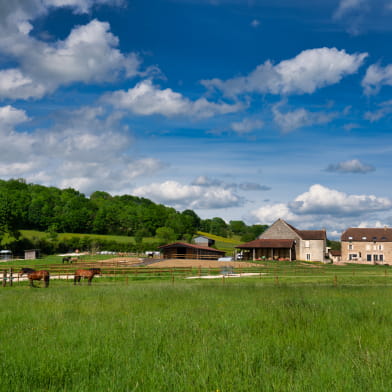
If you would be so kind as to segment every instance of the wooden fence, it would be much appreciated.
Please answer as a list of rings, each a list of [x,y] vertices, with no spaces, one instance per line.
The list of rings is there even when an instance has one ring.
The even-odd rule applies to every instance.
[[[353,277],[392,277],[392,268],[388,267],[364,268],[360,266],[345,267],[329,265],[312,265],[306,266],[283,264],[256,265],[253,267],[228,267],[223,264],[220,268],[194,267],[168,267],[164,268],[152,267],[136,267],[131,264],[127,265],[120,262],[109,263],[105,262],[84,262],[79,264],[70,264],[34,265],[33,268],[37,270],[44,269],[49,271],[52,278],[56,279],[73,280],[75,270],[81,268],[101,268],[103,277],[128,281],[129,279],[136,280],[139,278],[149,278],[170,279],[192,277],[202,277],[208,275],[218,275],[229,276],[233,274],[257,273],[261,277],[272,278],[278,284],[284,279],[299,278],[303,280],[310,278],[320,278],[320,280],[331,280],[336,286],[338,282],[338,277],[342,278]],[[10,285],[21,282],[19,275],[20,266],[14,265],[0,270],[0,277],[3,286]]]

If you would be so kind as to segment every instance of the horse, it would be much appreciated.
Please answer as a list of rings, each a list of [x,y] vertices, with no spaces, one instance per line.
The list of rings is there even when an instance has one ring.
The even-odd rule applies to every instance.
[[[63,265],[65,262],[68,263],[78,262],[78,258],[76,257],[66,256],[64,257],[63,257],[62,261]]]
[[[35,280],[39,280],[43,279],[45,284],[45,288],[49,287],[49,285],[50,275],[48,271],[44,270],[37,271],[33,269],[29,268],[22,268],[19,273],[19,276],[26,274],[30,282],[30,286],[32,287],[36,287],[33,282]]]
[[[101,270],[100,268],[92,268],[88,269],[82,269],[76,270],[74,278],[74,284],[75,286],[77,281],[80,285],[81,283],[81,278],[88,279],[88,285],[91,285],[91,282],[94,276],[97,275],[102,275]]]

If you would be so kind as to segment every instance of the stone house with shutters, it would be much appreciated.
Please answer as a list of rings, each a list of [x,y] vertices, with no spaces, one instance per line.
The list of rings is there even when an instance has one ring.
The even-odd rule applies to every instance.
[[[344,231],[341,237],[341,242],[342,262],[346,262],[370,264],[392,264],[392,228],[350,228]]]
[[[264,232],[255,240],[236,247],[244,254],[246,259],[297,260],[326,262],[326,230],[299,230],[281,219],[278,219]]]

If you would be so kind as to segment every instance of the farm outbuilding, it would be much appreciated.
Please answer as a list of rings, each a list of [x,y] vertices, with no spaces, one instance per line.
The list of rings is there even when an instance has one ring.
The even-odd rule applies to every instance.
[[[342,258],[342,254],[340,250],[329,250],[328,253],[329,259],[333,262],[340,262]]]
[[[202,236],[198,236],[193,239],[193,242],[197,245],[210,247],[214,245],[216,241],[208,237],[204,236],[200,235]]]
[[[11,260],[12,258],[12,251],[10,250],[0,250],[0,260],[2,261]]]
[[[25,250],[24,253],[24,259],[27,260],[31,260],[36,259],[40,257],[40,251],[37,249],[34,249],[30,250]]]
[[[216,260],[221,257],[225,256],[225,252],[209,247],[186,243],[180,242],[170,244],[161,246],[160,248],[164,259],[197,259]]]

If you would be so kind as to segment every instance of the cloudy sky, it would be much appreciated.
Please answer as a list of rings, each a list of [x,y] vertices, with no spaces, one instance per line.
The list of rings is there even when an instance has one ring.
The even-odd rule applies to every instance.
[[[336,238],[347,226],[375,226],[392,225],[391,143],[392,107],[392,0],[152,0],[18,0],[0,3],[0,179],[23,178],[30,182],[61,187],[73,187],[88,195],[95,190],[142,196],[181,210],[192,208],[203,218],[219,216],[225,219],[268,224],[281,217],[300,229],[327,228],[329,238]]]

